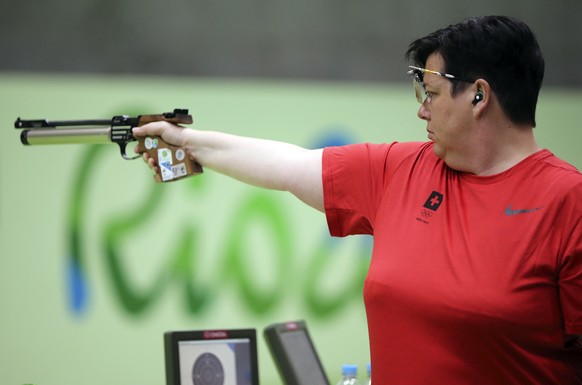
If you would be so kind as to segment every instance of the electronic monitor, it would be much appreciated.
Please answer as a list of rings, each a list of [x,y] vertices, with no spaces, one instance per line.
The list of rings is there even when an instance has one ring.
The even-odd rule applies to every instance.
[[[265,328],[264,335],[273,358],[279,371],[281,377],[285,385],[329,385],[329,381],[312,341],[309,335],[305,321],[296,321],[292,322],[280,323],[271,325]]]
[[[259,380],[256,335],[256,329],[239,329],[237,330],[215,330],[179,331],[165,332],[164,337],[166,380],[167,385],[259,385]]]

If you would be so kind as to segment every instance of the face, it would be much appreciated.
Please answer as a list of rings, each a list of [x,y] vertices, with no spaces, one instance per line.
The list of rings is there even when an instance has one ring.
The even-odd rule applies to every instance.
[[[419,118],[426,121],[427,125],[428,139],[434,142],[434,152],[440,158],[451,168],[461,171],[466,171],[471,152],[475,150],[477,145],[472,123],[472,104],[471,87],[459,93],[453,98],[452,93],[452,84],[450,80],[436,74],[424,73],[424,80],[426,97],[418,112]],[[445,68],[444,62],[440,54],[434,54],[428,57],[425,68],[443,73]]]

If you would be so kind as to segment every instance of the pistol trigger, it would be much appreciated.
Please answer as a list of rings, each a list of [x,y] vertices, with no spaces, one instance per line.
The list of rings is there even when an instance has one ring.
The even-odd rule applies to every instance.
[[[142,155],[141,154],[135,155],[137,156],[130,157],[126,154],[126,150],[127,144],[125,143],[119,143],[121,155],[123,159],[128,160],[133,160],[142,157]]]

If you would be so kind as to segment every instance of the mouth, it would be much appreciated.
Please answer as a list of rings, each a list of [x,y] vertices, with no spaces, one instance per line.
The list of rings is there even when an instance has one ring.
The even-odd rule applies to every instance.
[[[428,137],[429,140],[434,141],[435,137],[434,133],[431,131],[427,129]]]

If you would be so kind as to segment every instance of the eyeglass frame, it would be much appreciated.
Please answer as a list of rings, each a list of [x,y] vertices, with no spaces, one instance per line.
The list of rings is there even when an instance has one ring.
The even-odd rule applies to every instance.
[[[474,83],[475,81],[449,74],[410,65],[410,70],[406,72],[408,76],[412,76],[413,80],[413,86],[415,91],[415,95],[417,100],[420,104],[424,104],[425,100],[422,95],[423,89],[426,94],[423,78],[425,73],[433,74],[444,77],[450,80],[456,80],[465,82],[470,83]]]

